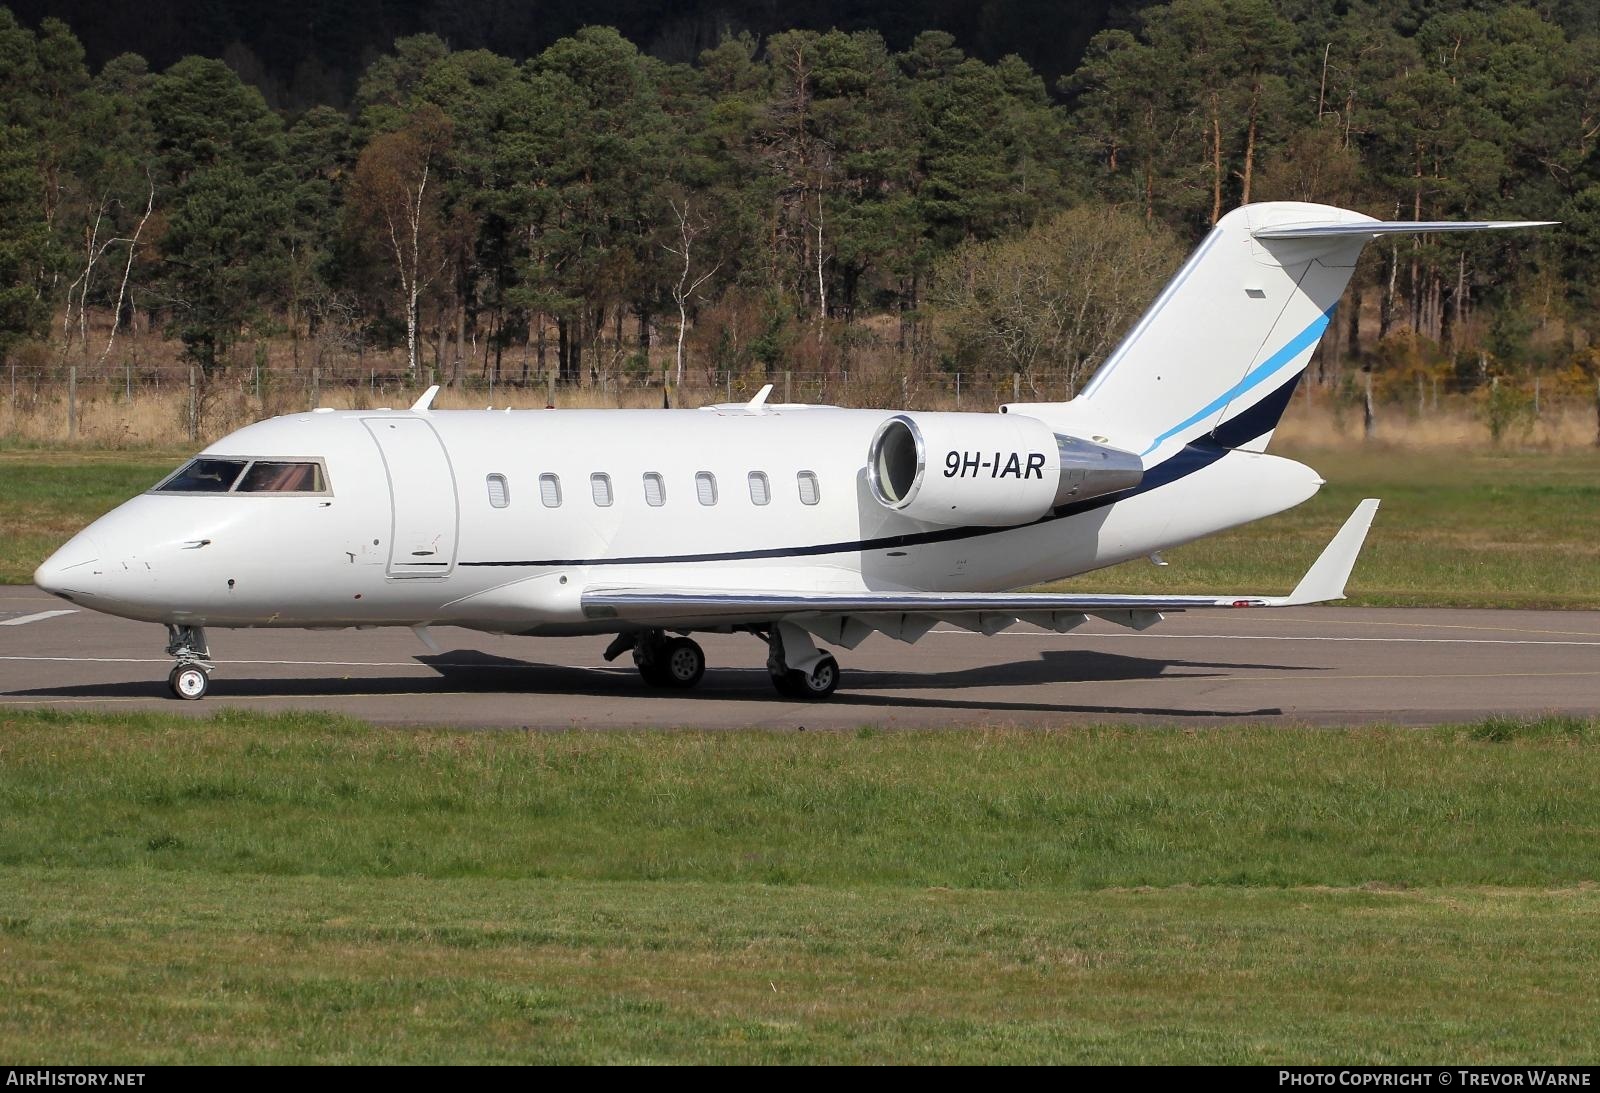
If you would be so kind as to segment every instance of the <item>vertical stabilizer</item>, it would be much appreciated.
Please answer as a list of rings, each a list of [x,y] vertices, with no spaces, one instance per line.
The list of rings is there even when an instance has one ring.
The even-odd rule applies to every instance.
[[[1271,202],[1245,206],[1223,217],[1085,388],[1076,406],[1125,447],[1131,447],[1149,460],[1203,438],[1229,448],[1264,449],[1333,313],[1365,244],[1378,235],[1537,226],[1537,222],[1383,222],[1353,211],[1299,202]]]

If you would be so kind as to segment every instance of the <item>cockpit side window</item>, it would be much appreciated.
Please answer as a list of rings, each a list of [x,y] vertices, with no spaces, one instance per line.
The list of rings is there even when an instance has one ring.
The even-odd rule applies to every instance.
[[[155,488],[159,492],[210,493],[224,493],[231,489],[246,466],[246,461],[214,458],[195,458]]]
[[[314,462],[298,462],[258,460],[252,463],[237,485],[236,492],[311,493],[321,493],[327,491],[321,465]]]

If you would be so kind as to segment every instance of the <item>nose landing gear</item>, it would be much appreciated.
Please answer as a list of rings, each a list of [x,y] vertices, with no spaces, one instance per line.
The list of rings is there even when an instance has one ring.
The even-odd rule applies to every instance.
[[[179,661],[168,676],[168,686],[175,698],[185,700],[197,700],[205,696],[209,688],[209,677],[213,669],[203,628],[167,624],[169,637],[166,653]]]

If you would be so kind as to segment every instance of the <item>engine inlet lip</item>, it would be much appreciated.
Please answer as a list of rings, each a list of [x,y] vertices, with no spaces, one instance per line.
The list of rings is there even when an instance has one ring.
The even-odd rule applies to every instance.
[[[903,509],[913,501],[921,486],[926,468],[926,456],[924,439],[914,420],[905,414],[896,414],[883,421],[877,429],[869,446],[867,466],[869,485],[876,500],[886,507],[897,510]],[[910,484],[898,500],[891,500],[885,490],[880,474],[880,449],[887,435],[896,425],[903,426],[912,438],[915,454],[915,471]]]

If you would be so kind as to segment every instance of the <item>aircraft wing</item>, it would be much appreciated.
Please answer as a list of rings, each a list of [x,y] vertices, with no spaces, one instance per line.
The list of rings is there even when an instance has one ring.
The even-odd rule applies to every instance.
[[[1065,633],[1093,616],[1141,630],[1161,620],[1161,613],[1196,609],[1298,606],[1343,598],[1346,583],[1378,506],[1378,499],[1363,500],[1288,596],[1238,595],[1219,596],[1083,594],[961,593],[906,591],[817,592],[745,590],[690,590],[656,587],[595,586],[584,590],[581,601],[586,617],[662,628],[793,622],[831,642],[851,647],[875,630],[906,641],[915,641],[940,621],[985,633],[996,633],[1020,620]]]

